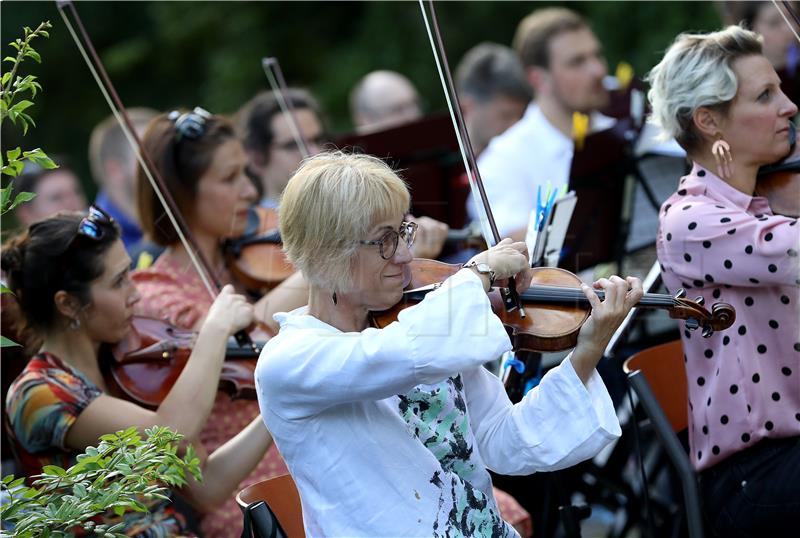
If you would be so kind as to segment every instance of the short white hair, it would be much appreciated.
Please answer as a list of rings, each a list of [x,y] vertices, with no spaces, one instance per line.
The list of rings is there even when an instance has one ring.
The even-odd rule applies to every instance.
[[[762,38],[757,34],[738,26],[730,26],[723,30],[706,34],[683,33],[677,37],[660,62],[648,74],[647,79],[651,86],[647,95],[652,107],[650,121],[661,128],[663,139],[674,138],[687,152],[698,149],[700,139],[693,125],[693,112],[701,107],[715,107],[724,111],[736,95],[739,83],[732,68],[733,61],[743,57],[762,53]]]
[[[397,215],[405,215],[409,208],[410,196],[405,183],[386,163],[376,157],[334,151],[321,153],[305,160],[289,181],[282,195],[279,209],[280,231],[284,250],[288,258],[302,273],[311,284],[330,291],[349,291],[352,286],[352,264],[359,246],[359,240],[366,239],[371,228],[377,223]]]

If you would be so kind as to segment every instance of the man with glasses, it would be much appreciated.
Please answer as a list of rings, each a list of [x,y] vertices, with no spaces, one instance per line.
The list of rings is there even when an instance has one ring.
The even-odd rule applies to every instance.
[[[291,120],[283,113],[277,94],[271,90],[258,94],[242,107],[236,115],[238,129],[249,159],[249,171],[261,195],[260,204],[271,209],[277,207],[277,202],[290,177],[299,166],[304,156],[292,129]],[[326,140],[326,136],[319,105],[312,95],[306,89],[290,88],[282,96],[292,110],[294,120],[310,155],[318,154]]]

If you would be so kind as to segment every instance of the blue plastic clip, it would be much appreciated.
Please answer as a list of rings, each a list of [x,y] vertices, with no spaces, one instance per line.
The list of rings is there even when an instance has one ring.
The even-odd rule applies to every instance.
[[[524,362],[521,361],[515,358],[509,358],[504,365],[504,369],[509,367],[513,367],[515,371],[519,374],[523,374],[526,368]]]

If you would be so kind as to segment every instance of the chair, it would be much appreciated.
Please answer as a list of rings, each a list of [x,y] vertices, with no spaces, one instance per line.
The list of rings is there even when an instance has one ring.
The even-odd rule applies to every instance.
[[[302,508],[299,493],[293,480],[289,474],[285,474],[250,485],[239,492],[236,496],[236,500],[243,512],[251,507],[258,509],[255,505],[261,501],[265,502],[277,522],[288,538],[305,538],[302,514]],[[263,529],[256,529],[256,536],[272,536],[274,531]],[[270,526],[275,527],[275,521],[269,521]]]
[[[688,390],[683,361],[682,343],[678,340],[649,348],[636,353],[625,361],[623,368],[655,430],[658,437],[677,472],[683,492],[689,536],[693,538],[704,538],[703,519],[695,471],[684,448],[676,434],[688,426]]]

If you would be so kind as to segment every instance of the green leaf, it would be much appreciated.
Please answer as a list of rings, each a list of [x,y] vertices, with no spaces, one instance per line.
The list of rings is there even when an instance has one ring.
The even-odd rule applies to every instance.
[[[26,192],[20,192],[16,196],[14,201],[8,209],[9,211],[12,210],[22,203],[28,202],[36,197],[36,193]]]
[[[3,61],[8,61],[12,63],[16,63],[16,58],[14,57],[8,56],[4,58],[3,57]],[[9,74],[10,77],[10,71],[8,74]]]
[[[0,172],[3,174],[10,175],[8,176],[16,177],[18,174],[14,166],[8,165],[1,168],[0,167]],[[5,210],[2,211],[5,212]]]
[[[119,506],[115,506],[113,510],[116,515],[121,517],[126,511],[126,510],[125,506],[123,506],[117,505]]]
[[[6,285],[1,282],[0,283],[0,293],[6,294],[4,293],[12,294],[13,296],[13,294],[12,290],[7,287]]]
[[[29,49],[24,56],[33,58],[36,62],[41,64],[41,56],[35,50],[31,49]]]
[[[13,347],[21,347],[21,345],[6,337],[7,336],[0,335],[0,348]]]
[[[58,168],[58,165],[51,159],[47,156],[41,148],[35,148],[35,149],[28,151],[23,152],[23,157],[32,161],[36,164],[46,169],[53,169]]]
[[[53,475],[59,477],[66,477],[67,475],[66,471],[62,468],[58,466],[54,465],[46,465],[42,468],[43,474]]]
[[[7,151],[6,154],[9,161],[13,161],[17,159],[21,155],[22,151],[20,147],[17,147],[17,148],[10,150]]]
[[[45,30],[40,30],[38,34],[44,37],[49,38],[49,33]]]
[[[31,100],[21,100],[9,109],[19,113],[22,112],[34,104]]]

